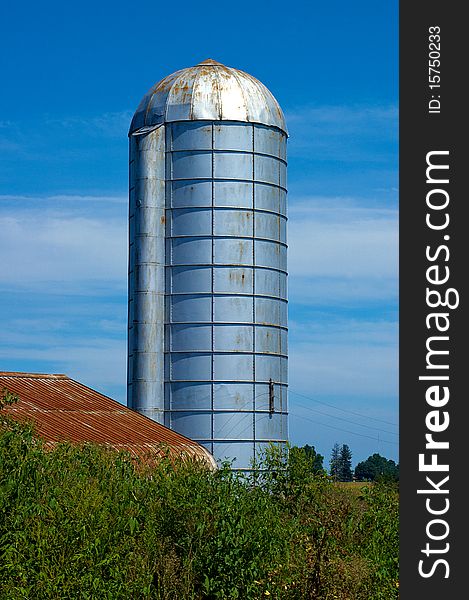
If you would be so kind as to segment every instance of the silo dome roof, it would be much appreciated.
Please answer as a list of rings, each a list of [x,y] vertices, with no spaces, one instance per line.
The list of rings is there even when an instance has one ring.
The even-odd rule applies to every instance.
[[[130,134],[143,127],[149,127],[168,122],[192,120],[223,120],[259,123],[276,127],[285,132],[287,131],[283,112],[271,92],[258,80],[245,72],[223,65],[210,58],[192,67],[180,70],[166,77],[153,86],[140,103],[131,122]]]

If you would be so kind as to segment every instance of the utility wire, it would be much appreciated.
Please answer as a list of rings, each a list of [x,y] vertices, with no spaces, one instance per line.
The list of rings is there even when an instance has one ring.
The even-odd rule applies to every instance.
[[[323,426],[340,431],[348,433],[354,435],[374,440],[375,441],[388,443],[398,445],[398,443],[393,441],[381,439],[382,438],[377,438],[363,434],[344,429],[323,423],[317,422],[317,421],[304,416],[300,416],[291,412],[290,413],[291,415],[299,419],[307,420],[317,425]]]
[[[303,415],[301,416],[292,412],[291,405],[288,412],[295,418],[307,420],[316,425],[326,427],[354,435],[374,440],[375,441],[393,444],[397,445],[397,442],[374,437],[349,430],[333,426],[329,424],[319,422]],[[353,414],[365,418],[371,419],[391,425],[395,424],[338,407],[296,392],[290,389],[290,393],[344,412]],[[393,435],[398,435],[397,433],[362,424],[343,418],[326,413],[299,403],[301,407],[325,416],[337,419],[356,425],[372,429]],[[233,413],[223,425],[220,433],[225,430],[234,418],[239,417],[240,414],[252,414],[252,411],[240,411],[232,408]],[[242,430],[238,432],[238,436],[242,434],[248,429],[252,427],[253,423],[248,423]],[[223,435],[229,439],[230,435],[237,425],[229,428],[229,431]],[[224,391],[221,397],[233,397],[230,392]],[[255,399],[269,394],[269,392],[259,394],[255,395]],[[210,399],[211,394],[198,400]],[[223,412],[232,412],[228,409]]]
[[[350,420],[343,417],[336,416],[329,413],[318,410],[319,409],[312,408],[302,403],[296,402],[297,405],[307,410],[329,417],[343,421],[355,425],[371,429],[388,434],[393,435],[399,436],[398,433],[367,425]]]
[[[352,414],[359,417],[372,420],[383,423],[393,426],[397,427],[398,424],[390,422],[374,417],[346,409],[339,407],[329,403],[327,403],[294,391],[290,387],[289,389],[290,393],[304,398],[323,405],[339,410],[343,412]]]

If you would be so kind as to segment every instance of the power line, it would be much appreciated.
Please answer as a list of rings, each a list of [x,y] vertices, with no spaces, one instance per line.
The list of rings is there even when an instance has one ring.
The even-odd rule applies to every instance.
[[[297,418],[307,420],[315,424],[327,427],[354,435],[374,440],[375,441],[388,443],[398,445],[398,443],[393,441],[388,440],[384,440],[380,438],[377,438],[363,434],[340,428],[330,425],[324,423],[320,423],[315,420],[309,418],[304,416],[300,416],[296,414],[289,412],[292,416]]]
[[[256,411],[254,409],[250,411],[240,411],[232,408],[233,414],[229,418],[223,425],[219,432],[220,435],[230,422],[237,416],[241,414],[248,414],[253,415]],[[254,396],[254,401],[261,397],[269,395],[269,392],[265,392]],[[235,429],[236,425],[234,425],[228,432],[224,437],[229,438],[231,432]],[[238,436],[251,426],[249,423],[241,432],[238,432]],[[229,409],[225,412],[231,412]],[[252,423],[252,426],[254,426],[254,423]]]
[[[352,414],[359,417],[368,419],[387,424],[393,426],[397,427],[398,424],[390,422],[374,417],[346,409],[342,408],[326,402],[318,400],[309,396],[293,391],[290,387],[289,391],[293,394],[304,398],[323,405],[339,410],[343,412]]]
[[[371,429],[388,434],[398,436],[398,433],[367,425],[350,420],[343,417],[336,416],[326,412],[321,411],[317,409],[309,407],[303,404],[297,402],[297,405],[301,406],[301,407],[316,413],[336,419],[347,422],[351,424]]]

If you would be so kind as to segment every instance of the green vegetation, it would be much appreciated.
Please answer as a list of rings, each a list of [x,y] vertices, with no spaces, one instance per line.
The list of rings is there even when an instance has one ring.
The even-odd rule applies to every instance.
[[[310,462],[312,471],[317,474],[325,474],[326,472],[323,465],[324,457],[320,454],[316,452],[315,447],[307,444],[299,448],[295,446],[291,448],[290,452],[294,452],[298,451],[300,452],[304,452],[309,462]]]
[[[386,479],[394,481],[399,481],[399,466],[392,460],[387,459],[376,452],[365,461],[358,463],[355,469],[355,476],[358,481],[374,481],[380,479]]]
[[[352,464],[351,460],[352,458],[352,453],[348,445],[344,444],[340,447],[337,441],[332,448],[330,462],[330,472],[331,476],[335,481],[348,482],[352,481],[353,477]]]
[[[352,467],[352,452],[347,444],[340,445],[336,442],[331,450],[330,467],[330,475],[334,481],[346,482],[350,482],[354,479],[359,482],[381,481],[399,482],[399,466],[392,460],[387,459],[376,452],[364,461],[358,463],[353,472]],[[319,455],[321,459],[321,466],[323,457]],[[308,445],[303,448],[310,448]],[[314,447],[312,449],[314,453]]]
[[[350,449],[347,444],[343,444],[340,451],[340,459],[339,480],[346,482],[352,481],[353,476],[352,465],[352,454]]]
[[[2,391],[0,398],[0,410],[4,409],[5,407],[13,405],[17,403],[19,399],[18,396],[10,392],[7,388],[3,388]],[[1,418],[1,414],[0,417],[0,423],[2,422]]]
[[[152,468],[136,462],[128,456],[88,445],[81,448],[64,443],[47,452],[30,427],[19,425],[6,418],[0,419],[0,599],[155,599],[162,600],[231,599],[252,600],[256,599],[391,600],[398,597],[398,493],[394,484],[370,484],[354,494],[314,468],[315,455],[297,448],[287,457],[274,447],[270,450],[258,466],[262,468],[251,480],[231,471],[227,466],[214,473],[197,463],[176,461],[167,457]]]

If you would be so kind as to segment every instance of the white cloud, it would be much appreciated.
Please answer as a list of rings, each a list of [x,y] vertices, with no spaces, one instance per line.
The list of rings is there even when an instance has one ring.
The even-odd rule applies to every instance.
[[[18,285],[24,288],[42,282],[61,282],[66,286],[72,284],[80,285],[83,281],[93,281],[98,283],[125,286],[127,265],[127,223],[125,218],[98,207],[105,201],[109,206],[121,202],[121,198],[65,197],[61,196],[36,200],[34,208],[30,197],[12,209],[12,197],[2,197],[9,203],[0,216],[0,226],[2,233],[0,240],[0,253],[2,257],[2,286]],[[91,201],[95,202],[98,209],[94,212],[90,208]],[[89,216],[83,216],[83,203],[87,204],[85,213]],[[26,203],[28,208],[19,208]]]
[[[0,358],[21,364],[30,360],[45,365],[46,370],[64,372],[110,394],[112,386],[119,386],[121,397],[125,378],[125,293],[127,262],[127,237],[126,200],[121,197],[65,196],[18,200],[11,196],[3,198],[4,208],[0,217],[0,250],[3,265],[2,286],[14,289],[33,289],[44,294],[54,290],[56,294],[43,315],[26,313],[11,320]],[[292,202],[289,214],[290,326],[290,381],[292,389],[325,397],[354,396],[365,404],[373,397],[379,402],[397,396],[397,326],[395,322],[364,317],[348,319],[317,312],[317,305],[328,306],[340,304],[346,307],[375,300],[395,304],[397,289],[397,213],[395,209],[376,208],[349,198],[309,197]],[[119,308],[113,315],[93,293],[94,284],[121,294]],[[62,305],[68,289],[86,296],[86,306],[77,302],[64,312]],[[309,305],[309,314],[301,312]]]
[[[295,390],[321,397],[334,396],[361,396],[364,404],[370,403],[370,399],[380,400],[384,398],[397,397],[398,386],[397,367],[397,336],[394,343],[366,343],[352,338],[348,341],[337,341],[332,333],[328,341],[323,338],[316,341],[302,342],[291,345],[289,353],[290,376],[290,386]],[[369,335],[376,340],[377,332],[372,324],[367,335],[364,330],[362,334],[365,339]]]
[[[126,326],[127,238],[126,199],[119,197],[62,195],[50,197],[4,196],[0,198],[0,254],[2,258],[2,301],[7,317],[4,322],[0,359],[4,368],[53,372],[63,372],[122,401],[125,397],[126,357]]]
[[[0,347],[0,361],[16,361],[19,366],[24,361],[31,361],[45,365],[46,372],[62,372],[77,380],[102,390],[111,386],[125,387],[126,371],[126,340],[115,340],[103,338],[95,339],[91,336],[79,338],[68,337],[66,344],[57,340],[55,344],[50,340],[46,340],[42,347],[33,347],[26,345],[15,347]]]
[[[306,202],[299,205],[293,205],[289,212],[289,266],[291,275],[329,277],[395,277],[397,273],[397,250],[398,244],[397,211],[385,209],[374,209],[358,207],[314,206]]]
[[[335,313],[317,312],[300,319],[290,319],[289,324],[290,334],[298,344],[305,343],[314,343],[320,345],[342,344],[355,345],[359,344],[387,346],[395,346],[397,342],[398,328],[397,320],[392,319],[388,320],[380,319],[373,320],[365,317],[361,319],[354,317],[337,317]]]
[[[350,300],[381,299],[395,300],[397,294],[398,246],[398,214],[396,209],[376,208],[361,205],[348,199],[311,197],[292,204],[289,213],[288,241],[289,245],[289,284],[292,301],[300,303],[317,303],[323,300],[334,303]]]
[[[293,312],[297,307],[305,305],[316,306],[342,307],[351,309],[370,304],[396,304],[398,295],[397,282],[394,278],[364,277],[360,278],[356,277],[351,278],[335,277],[314,277],[290,276],[289,281],[289,298],[290,306],[289,311]]]

